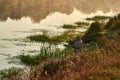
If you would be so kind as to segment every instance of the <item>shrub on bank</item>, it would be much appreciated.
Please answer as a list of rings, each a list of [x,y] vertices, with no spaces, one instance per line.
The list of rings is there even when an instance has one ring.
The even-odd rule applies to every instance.
[[[119,30],[120,32],[120,14],[118,14],[118,15],[110,19],[106,24],[104,28],[108,30],[117,31]]]
[[[43,45],[40,50],[40,53],[35,55],[26,54],[28,55],[24,54],[22,54],[17,57],[21,60],[21,62],[29,66],[32,65],[37,65],[41,63],[42,62],[44,62],[51,59],[58,59],[63,58],[69,55],[72,55],[73,54],[73,50],[70,48],[69,47],[64,49],[63,50],[58,48],[59,47],[51,46],[53,45],[45,46]]]
[[[97,21],[97,22],[92,23],[90,27],[83,36],[82,39],[84,43],[88,42],[86,43],[93,41],[97,41],[98,38],[102,36],[102,33],[101,33],[103,30],[103,25]]]

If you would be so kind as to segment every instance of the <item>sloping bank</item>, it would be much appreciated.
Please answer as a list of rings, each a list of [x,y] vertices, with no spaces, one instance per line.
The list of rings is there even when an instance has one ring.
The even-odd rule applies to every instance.
[[[66,56],[68,57],[57,60],[51,60],[47,61],[41,65],[33,66],[30,70],[30,71],[27,77],[26,75],[26,80],[120,80],[120,13],[119,15],[112,18],[106,23],[104,23],[101,21],[97,21],[94,23],[92,23],[90,27],[83,36],[82,38],[84,43],[87,44],[95,42],[98,47],[95,49],[91,51],[84,52],[80,54],[71,56]],[[18,79],[14,77],[15,79],[16,80],[25,80],[20,78],[22,77],[18,75]]]
[[[87,52],[77,55],[67,57],[61,60],[55,61],[50,61],[45,63],[44,66],[40,67],[38,66],[32,69],[31,68],[31,72],[29,75],[29,79],[27,80],[120,80],[120,15],[119,15],[112,18],[105,24],[101,26],[98,22],[93,23],[90,28],[83,37],[83,39],[85,43],[93,41],[98,43],[99,48],[95,50]]]

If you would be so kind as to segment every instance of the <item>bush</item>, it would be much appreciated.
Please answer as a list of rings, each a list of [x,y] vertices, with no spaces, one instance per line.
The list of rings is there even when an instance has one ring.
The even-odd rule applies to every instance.
[[[110,19],[106,24],[104,28],[108,30],[112,30],[113,32],[113,30],[118,31],[119,30],[120,32],[120,14],[118,14],[118,15]]]
[[[101,23],[98,22],[92,23],[89,29],[88,30],[87,32],[86,30],[85,36],[84,34],[82,38],[84,43],[86,43],[87,41],[87,43],[92,41],[94,41],[92,42],[97,41],[97,39],[101,36],[102,36],[101,32],[103,31],[103,25]]]

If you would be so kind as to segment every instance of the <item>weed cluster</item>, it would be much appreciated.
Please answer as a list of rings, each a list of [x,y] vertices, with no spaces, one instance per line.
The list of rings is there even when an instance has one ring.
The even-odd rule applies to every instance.
[[[86,18],[86,20],[90,20],[94,21],[103,20],[110,19],[112,17],[106,16],[101,16],[97,15],[99,16],[95,16],[91,18]]]
[[[70,31],[66,31],[60,35],[55,36],[51,37],[48,36],[44,34],[40,35],[32,35],[26,38],[30,39],[30,41],[44,42],[55,44],[60,44],[61,42],[65,42],[73,39],[77,36],[75,35],[80,35],[81,33],[72,34],[76,32],[73,30],[68,30]]]
[[[49,45],[50,46],[45,46],[43,45],[40,50],[40,53],[35,55],[26,54],[28,55],[22,54],[17,57],[21,60],[21,62],[27,65],[37,65],[41,63],[42,62],[52,59],[58,59],[66,57],[68,55],[72,55],[73,54],[73,50],[69,47],[68,47],[64,49],[63,50],[55,46]]]

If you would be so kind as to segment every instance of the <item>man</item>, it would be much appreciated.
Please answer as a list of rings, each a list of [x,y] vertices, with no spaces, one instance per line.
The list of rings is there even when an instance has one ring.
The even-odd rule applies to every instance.
[[[83,42],[80,36],[78,36],[74,39],[76,40],[71,41],[67,41],[68,44],[64,44],[65,47],[66,45],[66,47],[70,46],[75,50],[73,51],[77,54],[81,52],[82,51],[83,43]]]
[[[72,47],[74,48],[74,52],[77,54],[81,52],[82,50],[83,44],[82,40],[80,36],[77,36],[73,43]]]

